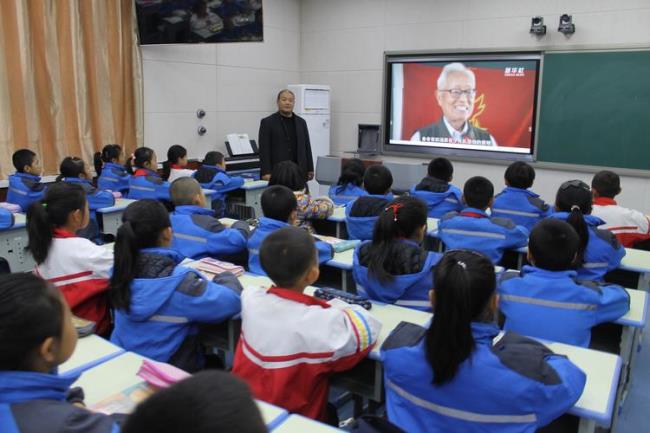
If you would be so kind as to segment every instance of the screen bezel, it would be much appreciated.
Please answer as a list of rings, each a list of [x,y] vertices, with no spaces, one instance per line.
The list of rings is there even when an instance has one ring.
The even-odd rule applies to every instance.
[[[539,110],[543,65],[543,51],[491,51],[487,52],[465,51],[445,51],[407,52],[401,51],[399,52],[384,52],[384,64],[382,109],[381,146],[382,154],[411,157],[447,156],[459,159],[476,160],[486,159],[512,161],[536,161],[537,157]],[[390,127],[392,107],[392,63],[401,63],[435,61],[439,62],[452,61],[476,61],[479,60],[529,60],[536,61],[538,66],[535,83],[533,106],[533,120],[531,138],[531,153],[519,153],[504,151],[476,150],[397,144],[390,144]]]

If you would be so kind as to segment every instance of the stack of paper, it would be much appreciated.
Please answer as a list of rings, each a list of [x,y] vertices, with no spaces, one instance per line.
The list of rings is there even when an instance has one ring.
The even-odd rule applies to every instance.
[[[212,258],[207,257],[200,260],[196,268],[200,271],[206,272],[210,274],[217,275],[226,272],[230,272],[237,276],[242,275],[245,271],[243,267],[227,262],[217,260]]]

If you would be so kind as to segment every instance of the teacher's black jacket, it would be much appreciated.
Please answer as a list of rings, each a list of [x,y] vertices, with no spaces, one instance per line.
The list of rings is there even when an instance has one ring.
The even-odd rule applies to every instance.
[[[271,173],[274,166],[278,163],[287,160],[294,160],[287,130],[282,126],[281,113],[277,112],[261,120],[259,132],[259,150],[260,156],[261,176]],[[296,155],[295,160],[300,167],[304,170],[305,174],[314,171],[310,141],[306,121],[294,113],[296,132]]]

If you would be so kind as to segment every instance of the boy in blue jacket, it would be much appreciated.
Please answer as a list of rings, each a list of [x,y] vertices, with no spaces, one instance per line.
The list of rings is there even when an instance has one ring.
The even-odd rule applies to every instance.
[[[590,346],[591,328],[601,323],[615,320],[629,311],[629,295],[621,286],[579,279],[575,267],[579,244],[579,236],[571,226],[564,221],[552,218],[541,221],[532,230],[529,243],[528,260],[532,266],[524,266],[521,272],[507,272],[501,277],[499,290],[500,296],[500,308],[505,317],[505,329],[529,336],[586,347]]]
[[[363,181],[364,187],[368,195],[360,197],[347,203],[345,211],[346,219],[346,227],[350,239],[372,240],[373,226],[379,215],[393,198],[391,191],[393,180],[390,170],[382,165],[373,165],[366,170]]]
[[[39,200],[43,197],[46,187],[41,181],[41,176],[42,168],[39,160],[36,154],[28,149],[20,149],[13,154],[12,159],[13,164],[16,170],[15,174],[9,176],[9,185],[7,195],[7,202],[19,205],[24,213],[32,202]]]
[[[73,432],[94,433],[117,433],[120,429],[111,417],[79,407],[83,402],[83,391],[79,388],[72,388],[72,384],[79,379],[79,374],[57,375],[57,367],[70,358],[74,351],[77,341],[77,334],[73,324],[70,309],[57,288],[32,273],[18,273],[0,276],[0,433],[69,433]]]
[[[520,225],[530,230],[537,222],[551,214],[552,208],[541,199],[539,195],[529,190],[532,186],[535,178],[535,172],[532,166],[522,161],[513,162],[506,170],[505,175],[506,188],[495,197],[492,207],[492,217],[510,218],[515,224]]]
[[[230,176],[226,173],[225,160],[224,156],[221,152],[213,151],[209,151],[206,155],[200,168],[194,172],[193,177],[200,183],[202,188],[213,190],[217,192],[213,197],[212,204],[212,209],[216,211],[216,216],[223,217],[225,210],[225,199],[228,192],[241,188],[244,183],[244,178],[239,176]]]
[[[260,218],[258,225],[252,233],[248,241],[248,251],[249,255],[248,266],[248,271],[262,275],[267,275],[260,264],[259,252],[262,242],[269,234],[283,227],[293,226],[297,218],[297,200],[295,194],[287,187],[280,185],[274,185],[265,189],[261,197],[261,205],[264,217]],[[329,261],[333,258],[333,249],[331,245],[325,242],[316,240],[316,244],[319,264]]]
[[[496,264],[501,260],[504,250],[517,248],[525,246],[527,242],[528,230],[523,227],[515,225],[510,219],[489,217],[486,211],[492,205],[494,189],[492,183],[484,177],[477,176],[469,179],[464,186],[463,195],[463,200],[467,207],[461,212],[450,212],[441,219],[438,226],[438,236],[444,243],[448,249],[469,249],[483,253]]]
[[[439,218],[451,211],[459,211],[463,209],[462,198],[462,193],[460,189],[450,183],[453,177],[453,166],[448,159],[439,157],[431,160],[428,166],[428,175],[418,184],[412,187],[409,194],[422,200],[427,204],[428,212],[428,216],[434,218]]]
[[[227,260],[232,256],[246,251],[249,234],[249,225],[242,221],[236,221],[230,229],[223,225],[214,215],[214,211],[205,208],[205,197],[198,182],[190,177],[181,177],[172,182],[170,190],[172,201],[175,206],[175,210],[170,216],[173,232],[172,247],[185,256],[194,259],[198,259],[208,256]]]

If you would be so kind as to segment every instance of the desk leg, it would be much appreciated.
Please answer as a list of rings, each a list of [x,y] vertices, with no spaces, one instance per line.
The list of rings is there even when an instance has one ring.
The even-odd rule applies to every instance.
[[[523,266],[524,260],[524,254],[520,252],[518,253],[517,268],[519,270],[521,270]]]
[[[650,273],[640,273],[639,276],[638,280],[637,289],[640,290],[649,291],[650,287]]]
[[[341,277],[342,279],[341,284],[341,288],[344,292],[348,292],[348,283],[347,285],[348,276],[347,271],[343,269],[342,271],[341,269]]]
[[[584,418],[580,418],[578,433],[594,433],[596,428],[595,421],[591,420],[588,420]]]

